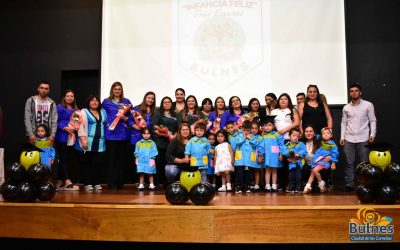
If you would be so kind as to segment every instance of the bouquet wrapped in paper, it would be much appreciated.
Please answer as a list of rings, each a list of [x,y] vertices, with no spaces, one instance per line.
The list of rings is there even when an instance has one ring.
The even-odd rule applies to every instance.
[[[132,106],[131,104],[122,104],[124,105],[119,105],[117,115],[116,113],[116,117],[113,121],[109,127],[110,130],[114,130],[118,123],[121,118],[129,111]]]
[[[144,118],[143,117],[140,112],[133,110],[131,110],[131,113],[134,119],[136,125],[141,129],[141,128],[145,128],[147,125],[147,124]]]
[[[212,124],[211,121],[206,118],[205,119],[201,118],[199,119],[193,123],[190,127],[191,127],[191,131],[194,136],[195,132],[194,134],[195,130],[195,128],[194,130],[195,126],[199,123],[201,123],[205,124],[206,128],[206,131],[210,128]]]
[[[220,130],[221,116],[222,115],[218,115],[214,121],[213,122],[213,132],[216,132]]]
[[[168,130],[168,128],[162,125],[155,125],[154,127],[160,134],[165,135],[166,135],[166,136],[170,142],[171,141],[172,141],[174,137],[171,132],[171,131]]]
[[[67,126],[68,128],[72,128],[75,131],[77,131],[82,123],[82,118],[81,111],[79,110],[77,110],[73,112],[70,118],[69,124]],[[75,132],[74,133],[70,133],[68,134],[67,145],[70,146],[74,145],[76,141],[76,136]]]
[[[256,117],[259,115],[252,113],[254,112],[250,112],[245,114],[244,114],[240,116],[240,117],[237,121],[238,128],[241,128],[243,124],[243,122],[247,120],[251,121]]]

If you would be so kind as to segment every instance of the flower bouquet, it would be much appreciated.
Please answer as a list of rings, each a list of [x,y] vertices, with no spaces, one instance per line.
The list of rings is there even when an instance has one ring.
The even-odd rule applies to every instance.
[[[109,127],[110,130],[114,130],[117,125],[119,121],[129,110],[132,106],[131,104],[122,104],[124,105],[119,105],[117,115],[116,113],[116,117],[113,121]]]
[[[218,132],[220,130],[221,116],[222,115],[218,115],[218,117],[216,117],[216,118],[213,122],[213,132]]]
[[[245,114],[244,114],[240,116],[240,117],[237,121],[238,128],[241,128],[243,124],[243,122],[247,120],[251,121],[256,117],[259,115],[252,113],[254,112],[250,112]]]
[[[140,112],[133,110],[131,110],[131,113],[134,119],[136,125],[141,129],[141,128],[145,128],[147,125],[147,124],[144,118],[143,117]]]
[[[191,131],[194,136],[195,132],[195,128],[194,130],[195,126],[199,123],[201,123],[205,124],[206,128],[206,132],[211,126],[212,124],[206,117],[205,119],[201,118],[199,119],[193,123],[190,127],[191,127]]]
[[[70,118],[69,124],[66,126],[69,128],[71,128],[75,130],[76,131],[78,130],[82,122],[82,118],[81,111],[79,110],[77,110],[73,112]],[[67,145],[70,146],[74,145],[76,141],[76,136],[75,131],[74,133],[70,133],[68,134]]]
[[[162,125],[155,125],[154,127],[160,134],[165,135],[166,135],[166,136],[170,142],[171,141],[172,141],[174,137],[170,131],[169,132],[168,128]]]

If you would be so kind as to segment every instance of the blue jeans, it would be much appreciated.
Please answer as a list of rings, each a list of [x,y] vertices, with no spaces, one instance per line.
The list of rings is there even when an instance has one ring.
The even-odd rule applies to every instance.
[[[346,164],[344,170],[344,175],[345,185],[350,187],[354,187],[354,174],[356,163],[356,156],[358,156],[360,162],[368,162],[369,160],[369,149],[370,148],[364,147],[370,143],[368,142],[352,143],[345,140],[343,148],[343,151],[345,155],[346,160]]]

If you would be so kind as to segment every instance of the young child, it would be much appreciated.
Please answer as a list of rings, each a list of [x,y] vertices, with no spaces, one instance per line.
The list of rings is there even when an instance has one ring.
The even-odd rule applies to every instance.
[[[257,162],[258,154],[257,148],[260,135],[260,126],[258,122],[253,121],[251,125],[251,133],[253,137],[255,140],[254,149],[251,153],[250,158],[251,156],[251,165],[249,166],[253,172],[254,185],[252,189],[253,192],[258,192],[260,189],[261,165],[258,161]]]
[[[145,189],[144,182],[145,174],[148,176],[150,184],[149,187],[150,190],[155,190],[154,179],[154,175],[156,174],[156,170],[155,159],[158,154],[157,148],[155,142],[149,138],[151,138],[150,128],[145,127],[140,130],[142,137],[142,139],[136,143],[134,155],[136,159],[137,171],[139,175],[139,185],[137,189],[138,191],[142,191]]]
[[[336,167],[336,162],[338,161],[338,157],[339,153],[338,148],[332,139],[333,135],[332,130],[326,127],[321,130],[321,144],[315,153],[312,163],[311,167],[312,171],[307,183],[302,193],[310,193],[312,190],[311,185],[315,178],[317,178],[321,194],[322,193],[326,192],[326,188],[325,183],[322,179],[320,172],[321,170],[330,168],[335,171]]]
[[[49,168],[49,171],[51,169],[54,162],[55,156],[55,149],[53,148],[49,139],[49,130],[47,126],[43,124],[41,124],[37,126],[36,131],[36,139],[34,145],[39,148],[43,150],[43,152],[40,152],[41,163],[45,165]]]
[[[236,140],[240,133],[239,132],[236,123],[232,121],[231,121],[226,124],[226,131],[228,134],[228,141],[230,144],[232,148],[233,152],[235,152],[236,148],[237,140]]]
[[[306,154],[306,147],[304,143],[299,140],[300,136],[300,132],[298,128],[294,128],[289,131],[289,141],[281,148],[281,152],[283,156],[287,157],[289,165],[289,184],[286,192],[292,192],[301,193],[302,179],[302,174],[303,160]]]
[[[203,183],[207,182],[208,155],[210,150],[211,146],[207,139],[204,136],[206,129],[206,125],[203,123],[197,123],[194,128],[195,136],[191,138],[188,142],[185,147],[185,159],[190,162],[190,167],[198,167],[201,174],[201,182]]]
[[[266,184],[264,189],[268,192],[277,192],[277,169],[283,166],[282,165],[280,159],[280,147],[283,146],[284,138],[275,129],[274,120],[275,116],[267,116],[264,121],[264,135],[259,137],[257,150],[259,155],[258,159],[260,163],[262,163],[264,168],[266,168],[265,179]],[[271,183],[271,175],[272,177],[272,186]]]
[[[216,137],[216,135],[212,133],[209,133],[207,138],[210,144],[210,150],[208,156],[208,160],[207,177],[208,181],[214,188],[215,190],[216,186],[216,182],[215,167],[215,148],[217,144]]]
[[[235,153],[235,174],[236,172],[235,181],[236,186],[235,191],[237,193],[241,193],[241,189],[245,183],[246,186],[246,192],[251,192],[252,175],[251,172],[250,167],[253,167],[257,165],[257,161],[255,153],[257,146],[257,138],[251,133],[252,125],[252,121],[247,120],[242,123],[242,131],[237,138],[237,145]]]
[[[222,186],[217,191],[232,191],[231,178],[231,174],[229,174],[235,170],[233,166],[234,162],[234,156],[233,151],[231,146],[228,142],[228,133],[224,130],[219,130],[216,134],[218,144],[215,148],[215,175],[221,175]]]

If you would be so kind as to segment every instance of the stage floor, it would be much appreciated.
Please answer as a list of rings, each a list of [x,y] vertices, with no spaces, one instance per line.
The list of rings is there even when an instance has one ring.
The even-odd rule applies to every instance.
[[[51,202],[22,203],[0,202],[0,237],[19,238],[77,240],[143,242],[217,243],[249,243],[253,244],[276,243],[340,243],[361,242],[352,240],[349,230],[349,222],[353,219],[357,219],[357,210],[368,209],[373,213],[393,218],[392,224],[395,229],[390,242],[400,242],[400,201],[390,205],[370,204],[361,204],[354,193],[330,192],[322,194],[316,193],[309,194],[271,193],[260,192],[236,194],[232,192],[217,192],[214,198],[208,205],[198,206],[189,201],[184,205],[170,205],[165,198],[164,191],[136,191],[135,185],[128,185],[122,190],[109,190],[105,188],[101,191],[59,191]]]

